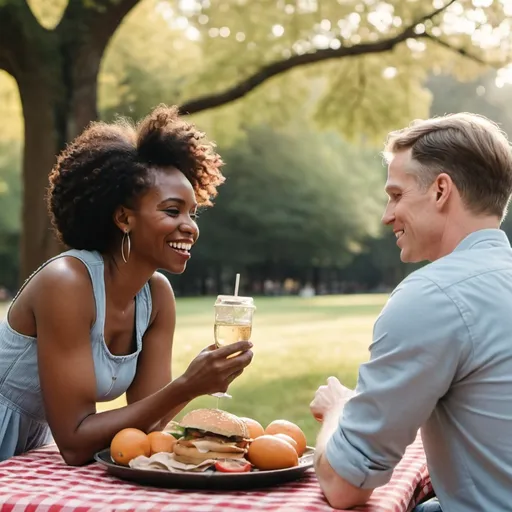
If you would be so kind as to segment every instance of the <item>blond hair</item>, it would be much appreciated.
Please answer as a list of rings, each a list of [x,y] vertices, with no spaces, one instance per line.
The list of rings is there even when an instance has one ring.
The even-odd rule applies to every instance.
[[[458,190],[467,208],[477,214],[487,214],[505,216],[512,191],[512,154],[510,142],[498,125],[483,116],[467,113],[458,113],[424,120],[415,120],[406,129],[390,132],[385,146],[384,155],[388,163],[393,154],[410,149],[413,166],[412,172],[422,187],[428,188],[439,174],[445,173],[450,176]]]

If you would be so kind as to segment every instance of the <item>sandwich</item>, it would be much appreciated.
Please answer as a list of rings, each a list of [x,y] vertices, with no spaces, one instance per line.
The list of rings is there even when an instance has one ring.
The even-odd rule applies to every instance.
[[[216,409],[197,409],[186,414],[179,424],[184,430],[183,435],[174,446],[174,460],[187,464],[198,464],[209,459],[243,459],[250,439],[247,425],[235,415]]]

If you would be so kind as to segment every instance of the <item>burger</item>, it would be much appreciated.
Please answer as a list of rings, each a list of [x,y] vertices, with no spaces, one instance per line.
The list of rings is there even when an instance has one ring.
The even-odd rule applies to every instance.
[[[208,459],[243,459],[247,451],[247,447],[250,440],[247,425],[238,417],[227,412],[216,409],[197,409],[185,415],[179,424],[183,429],[183,435],[174,446],[174,460],[187,464],[199,464]]]

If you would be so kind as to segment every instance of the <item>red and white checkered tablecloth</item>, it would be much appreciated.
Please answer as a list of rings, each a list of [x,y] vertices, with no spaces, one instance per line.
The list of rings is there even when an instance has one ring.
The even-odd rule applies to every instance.
[[[258,511],[287,512],[325,512],[333,510],[324,499],[313,471],[309,471],[303,479],[280,486],[250,491],[189,491],[142,486],[116,478],[106,473],[105,468],[97,463],[82,467],[69,467],[63,461],[55,445],[50,445],[0,463],[0,512],[112,512],[117,511],[208,512],[216,510],[223,512]],[[357,510],[367,512],[407,512],[431,490],[421,439],[418,437],[397,467],[389,484],[375,491],[369,503]]]

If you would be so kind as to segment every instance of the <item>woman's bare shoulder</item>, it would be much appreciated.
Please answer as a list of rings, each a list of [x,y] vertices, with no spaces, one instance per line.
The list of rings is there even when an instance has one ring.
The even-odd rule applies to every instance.
[[[94,304],[93,289],[90,276],[84,263],[78,259],[70,256],[63,256],[50,262],[41,269],[33,278],[27,287],[27,291],[32,305],[32,310],[46,310],[46,307],[40,308],[46,304],[58,302],[63,305],[68,301],[72,301],[75,306],[79,306],[84,313],[89,313],[94,314]]]
[[[60,290],[65,290],[69,288],[82,291],[91,290],[91,281],[88,270],[82,261],[72,256],[63,256],[53,260],[43,267],[33,279],[35,285],[56,287]]]
[[[12,327],[20,333],[36,337],[37,325],[42,316],[69,316],[73,314],[73,310],[80,312],[80,316],[88,323],[92,322],[95,315],[95,305],[90,277],[84,264],[76,258],[64,256],[51,261],[32,276],[10,308],[9,319]]]

